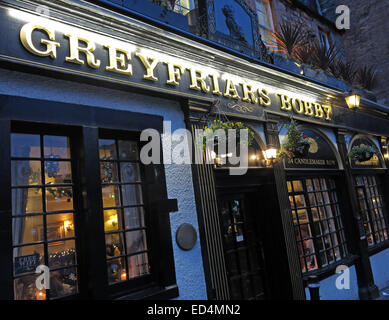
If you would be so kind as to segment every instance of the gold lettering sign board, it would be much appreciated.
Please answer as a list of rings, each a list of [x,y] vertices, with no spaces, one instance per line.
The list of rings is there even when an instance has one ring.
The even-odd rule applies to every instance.
[[[255,107],[270,108],[275,111],[287,112],[307,117],[330,121],[332,114],[332,107],[328,104],[321,104],[292,92],[282,90],[253,81],[247,80],[206,67],[138,47],[125,41],[115,39],[102,35],[94,34],[88,31],[50,20],[29,15],[31,21],[17,24],[19,43],[25,52],[29,53],[30,59],[37,64],[55,67],[62,70],[78,70],[105,79],[114,79],[121,82],[140,86],[162,92],[178,93],[183,96],[191,97],[216,98],[226,100],[232,111],[243,113],[252,113]]]

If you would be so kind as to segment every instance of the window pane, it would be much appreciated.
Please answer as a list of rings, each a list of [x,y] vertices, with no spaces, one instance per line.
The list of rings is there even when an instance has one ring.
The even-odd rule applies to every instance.
[[[100,159],[105,160],[112,160],[117,159],[117,154],[115,140],[111,140],[99,139],[99,151]]]
[[[48,243],[48,247],[49,259],[48,258],[50,268],[54,268],[72,265],[76,264],[75,244],[75,240],[68,240],[66,241],[62,241],[52,242]]]
[[[40,135],[24,134],[20,134],[12,133],[11,136],[11,157],[15,157],[36,158],[41,158],[40,149]]]
[[[61,214],[46,215],[47,225],[47,240],[56,240],[58,239],[74,237],[74,228],[73,213],[65,213]]]
[[[293,186],[294,192],[303,191],[303,189],[302,182],[300,181],[293,181]]]
[[[119,259],[108,260],[107,262],[108,280],[109,284],[117,283],[118,282],[127,280],[127,274],[126,270],[125,259],[123,258],[117,258]]]
[[[17,188],[12,190],[12,215],[23,215],[29,213],[39,213],[43,211],[42,200],[42,189],[38,188]]]
[[[146,238],[146,234],[144,230],[137,230],[139,231],[134,231],[126,232],[126,236],[127,254],[132,254],[141,251],[147,250]]]
[[[67,268],[50,272],[50,298],[58,298],[70,295],[76,294],[78,289],[77,288],[77,272],[75,267],[71,268]]]
[[[47,158],[54,159],[59,158],[66,159],[70,159],[70,150],[69,141],[68,137],[58,136],[44,136],[43,141],[44,139],[44,157]]]
[[[141,187],[140,185],[122,185],[122,189],[123,203],[124,206],[135,205],[143,204],[143,201]]]
[[[36,287],[36,280],[39,275],[35,275],[30,275],[18,278],[14,280],[14,290],[15,300],[45,300],[46,298],[46,294],[44,291],[40,292]]]
[[[129,278],[133,278],[145,275],[150,273],[150,269],[149,265],[148,256],[145,252],[144,254],[142,254],[131,256],[128,257]]]
[[[45,264],[44,259],[44,247],[43,243],[38,245],[30,245],[19,247],[14,247],[13,251],[14,263],[14,274],[17,275],[25,273],[35,272],[37,266],[41,264]]]
[[[137,160],[139,159],[138,154],[138,150],[136,142],[130,141],[126,141],[120,140],[118,141],[119,151],[119,158],[123,160]]]
[[[123,235],[122,233],[116,233],[112,234],[106,234],[105,238],[106,246],[106,252],[107,258],[113,257],[124,254]]]
[[[125,183],[130,182],[139,182],[140,180],[140,176],[139,165],[136,163],[131,163],[123,162],[120,164],[121,182]]]
[[[55,187],[51,188],[46,188],[46,212],[61,211],[66,211],[73,210],[73,193],[71,187]]]
[[[110,209],[108,210],[104,210],[104,228],[105,232],[115,231],[120,230],[122,229],[122,225],[121,220],[122,222],[121,214],[121,210],[114,209]]]
[[[12,186],[20,186],[37,185],[41,184],[41,161],[24,161],[18,160],[20,161],[12,160],[11,163],[11,168]]]
[[[44,239],[43,235],[40,231],[43,227],[43,216],[39,215],[40,216],[32,216],[20,218],[12,218],[13,243],[14,245],[26,243],[30,243],[34,242],[43,241]]]
[[[45,172],[45,184],[63,184],[72,183],[71,166],[71,162],[69,161],[46,161],[44,162]]]
[[[102,189],[103,202],[103,206],[104,208],[120,206],[120,199],[119,186],[110,185],[108,186],[104,186]]]
[[[118,182],[118,176],[117,163],[113,162],[100,162],[100,169],[101,179],[102,183],[107,183]]]
[[[144,211],[143,207],[137,207],[133,208],[125,208],[124,210],[125,228],[127,229],[131,229],[145,226],[144,215]]]

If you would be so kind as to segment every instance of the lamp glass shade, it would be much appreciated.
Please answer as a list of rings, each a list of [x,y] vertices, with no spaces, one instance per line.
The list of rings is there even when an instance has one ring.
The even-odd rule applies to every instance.
[[[276,149],[272,147],[268,148],[265,152],[264,150],[264,155],[266,159],[275,159],[277,156],[277,149]]]
[[[360,103],[360,96],[356,94],[354,94],[347,96],[345,99],[348,106],[348,107],[352,109],[353,108],[359,107]]]

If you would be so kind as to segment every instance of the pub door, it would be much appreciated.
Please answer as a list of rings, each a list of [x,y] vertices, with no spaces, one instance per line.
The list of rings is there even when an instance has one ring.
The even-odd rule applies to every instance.
[[[264,300],[267,296],[267,291],[265,282],[265,263],[261,227],[260,207],[259,202],[258,191],[251,191],[242,193],[224,194],[218,197],[220,223],[223,242],[225,260],[231,300]]]

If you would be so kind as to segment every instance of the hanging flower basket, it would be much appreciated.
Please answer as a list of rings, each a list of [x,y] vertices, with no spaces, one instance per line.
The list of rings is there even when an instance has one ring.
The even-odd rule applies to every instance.
[[[237,145],[241,143],[240,138],[240,130],[248,129],[248,146],[252,146],[254,139],[254,133],[251,129],[246,126],[241,122],[237,122],[227,121],[226,122],[219,120],[214,120],[208,123],[204,128],[203,142],[204,150],[207,144],[207,141],[214,139],[214,145],[216,146],[220,143],[226,143],[227,147],[229,130],[233,129],[236,130],[236,137]],[[219,130],[219,129],[223,130],[225,133],[226,140],[224,141],[217,136],[215,138],[214,135],[215,131]],[[209,129],[213,131],[209,131]]]
[[[302,157],[306,157],[308,154],[310,146],[310,142],[307,137],[302,132],[297,129],[297,125],[296,121],[292,120],[287,127],[288,131],[287,130],[286,141],[281,146],[280,150],[278,154],[278,158],[283,158],[287,157],[289,158]]]
[[[373,146],[359,145],[361,146],[354,146],[348,154],[348,156],[351,160],[360,162],[364,162],[369,160],[377,153]]]

